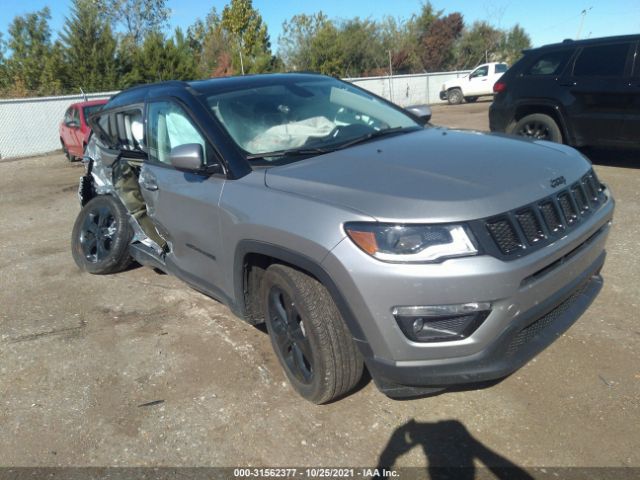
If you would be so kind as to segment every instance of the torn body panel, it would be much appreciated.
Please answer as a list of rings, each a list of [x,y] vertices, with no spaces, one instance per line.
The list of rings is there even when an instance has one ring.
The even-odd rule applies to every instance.
[[[165,244],[164,240],[158,234],[151,220],[147,214],[147,208],[141,194],[138,179],[141,160],[124,158],[120,153],[114,154],[104,147],[96,136],[92,135],[86,148],[83,160],[86,170],[85,175],[81,177],[78,195],[82,207],[96,195],[112,195],[120,200],[129,214],[129,222],[134,232],[132,244],[140,243],[153,250],[156,255],[162,256]]]

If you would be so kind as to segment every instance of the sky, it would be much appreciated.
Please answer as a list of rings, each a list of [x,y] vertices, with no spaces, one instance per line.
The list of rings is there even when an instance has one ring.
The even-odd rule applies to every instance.
[[[581,38],[640,33],[640,0],[539,0],[533,1],[511,0],[431,0],[434,8],[449,13],[456,11],[462,13],[466,24],[470,25],[473,21],[484,20],[499,28],[508,28],[518,23],[529,33],[534,47],[557,42],[567,38],[576,38],[580,28],[583,10],[587,10],[581,32]],[[320,2],[308,0],[254,0],[254,5],[260,12],[268,27],[273,47],[277,48],[277,39],[281,33],[283,21],[301,13],[311,14],[321,10],[332,19],[345,19],[357,16],[376,20],[386,16],[405,19],[420,10],[421,0],[324,0]],[[0,0],[0,28],[6,41],[8,26],[14,17],[49,6],[52,15],[51,26],[54,36],[61,29],[70,8],[71,0]],[[213,6],[221,13],[227,0],[167,0],[171,12],[170,25],[171,29],[179,26],[185,29],[199,17],[203,19]]]

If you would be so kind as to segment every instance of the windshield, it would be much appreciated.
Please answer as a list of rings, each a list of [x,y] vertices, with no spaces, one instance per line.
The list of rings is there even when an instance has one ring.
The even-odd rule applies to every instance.
[[[273,157],[302,150],[319,153],[351,144],[357,139],[373,138],[388,130],[390,134],[407,129],[417,129],[421,126],[409,116],[379,99],[349,85],[330,78],[305,79],[295,82],[288,81],[271,85],[232,91],[209,96],[206,101],[215,115],[233,139],[246,153],[249,159],[260,158],[268,160],[269,154]]]
[[[101,104],[96,104],[98,105],[87,106],[83,107],[84,118],[87,119],[94,113],[102,108],[104,106]]]

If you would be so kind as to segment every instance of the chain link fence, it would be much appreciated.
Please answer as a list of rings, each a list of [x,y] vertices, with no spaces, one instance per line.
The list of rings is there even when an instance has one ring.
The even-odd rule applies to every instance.
[[[69,95],[71,96],[43,97],[0,100],[0,159],[31,156],[50,152],[61,148],[59,137],[59,125],[63,118],[66,110],[71,104],[84,101],[84,97],[80,95]],[[118,92],[105,92],[85,95],[88,100],[106,99]]]
[[[467,75],[471,71],[455,71],[451,72],[441,72],[418,74],[387,76],[355,78],[344,79],[403,107],[419,104],[434,104],[442,102],[439,97],[440,90],[444,82]]]
[[[43,97],[0,100],[0,159],[32,156],[47,153],[60,149],[59,125],[67,108],[73,103],[84,101],[83,95],[69,95],[71,96]],[[439,94],[442,84],[446,81],[466,75],[469,71],[456,71],[419,74],[344,79],[402,106],[440,103]],[[87,100],[106,99],[118,92],[91,93],[86,95]]]

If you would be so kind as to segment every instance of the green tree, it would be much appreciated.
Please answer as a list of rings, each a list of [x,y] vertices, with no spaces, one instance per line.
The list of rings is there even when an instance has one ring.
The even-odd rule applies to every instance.
[[[152,32],[147,35],[141,47],[131,49],[129,54],[125,55],[124,52],[120,52],[119,57],[126,65],[127,71],[123,72],[122,87],[125,88],[134,85],[170,80],[193,80],[196,76],[196,64],[187,40],[181,30],[177,29],[173,38],[166,39],[160,32]]]
[[[357,76],[367,73],[376,73],[387,64],[387,52],[383,47],[377,24],[373,21],[354,18],[337,24],[327,18],[323,13],[319,12],[313,15],[296,15],[283,24],[283,34],[279,40],[281,51],[286,67],[292,70],[309,70],[336,76]]]
[[[5,56],[4,56],[6,48],[2,32],[0,32],[0,95],[2,95],[10,84],[10,79],[6,62]]]
[[[379,33],[378,25],[370,20],[364,20],[356,18],[342,22],[339,28],[338,39],[338,45],[341,61],[341,70],[339,74],[344,77],[352,77],[369,74],[386,68],[388,64],[388,52],[383,48]]]
[[[456,12],[445,16],[437,18],[432,22],[422,37],[420,44],[420,56],[423,68],[427,71],[443,71],[455,66],[454,45],[461,35],[464,27],[463,17],[460,13]]]
[[[504,60],[511,65],[517,61],[522,55],[522,50],[531,48],[531,41],[529,36],[523,28],[518,23],[508,31],[504,33],[503,46],[501,50],[501,56],[500,60]]]
[[[271,53],[268,32],[260,14],[253,6],[252,0],[231,0],[230,4],[225,6],[222,13],[222,26],[227,32],[233,54],[233,64],[239,66],[236,70],[248,73],[258,73],[270,70],[274,60]]]
[[[69,67],[66,61],[64,47],[60,41],[56,41],[53,45],[43,67],[42,74],[42,83],[40,89],[40,93],[44,95],[59,95],[69,93],[74,89],[77,94],[77,89],[75,89],[69,84]]]
[[[224,76],[231,75],[235,72],[232,63],[232,52],[230,44],[229,34],[222,25],[222,21],[215,7],[209,13],[204,21],[198,19],[187,29],[187,40],[193,52],[197,67],[197,76],[204,77]]]
[[[21,16],[16,16],[9,26],[9,34],[8,47],[11,51],[11,55],[6,63],[7,72],[12,84],[12,93],[17,95],[40,94],[42,83],[42,71],[51,52],[51,34],[49,23],[51,17],[49,8],[45,7],[41,10]]]
[[[484,21],[479,22],[475,22],[470,29],[464,31],[456,47],[456,54],[455,67],[462,69],[472,68],[480,63],[491,61],[499,60],[501,55],[500,51],[502,43],[503,34],[504,33]]]
[[[162,31],[166,26],[170,15],[170,11],[166,4],[167,0],[92,0],[100,10],[102,15],[111,20],[114,25],[121,26],[124,30],[125,35],[131,37],[136,44],[141,44],[149,33],[157,33]]]
[[[61,40],[65,48],[64,54],[68,69],[69,87],[76,92],[81,88],[85,91],[102,91],[116,88],[116,42],[108,22],[100,13],[94,2],[90,0],[73,0],[71,15],[66,19],[61,36]]]
[[[385,17],[378,25],[380,32],[382,48],[385,53],[391,52],[392,69],[394,74],[404,74],[423,71],[422,64],[419,53],[419,35],[416,34],[417,28],[411,19],[408,21],[401,21],[391,17]],[[382,74],[388,74],[388,68],[385,63],[385,68],[378,73]]]
[[[298,71],[312,70],[313,68],[310,56],[314,41],[318,35],[320,30],[326,27],[331,23],[326,15],[321,11],[311,15],[303,14],[295,15],[289,20],[284,22],[282,26],[282,33],[278,39],[279,47],[279,51],[286,66],[289,70]]]

